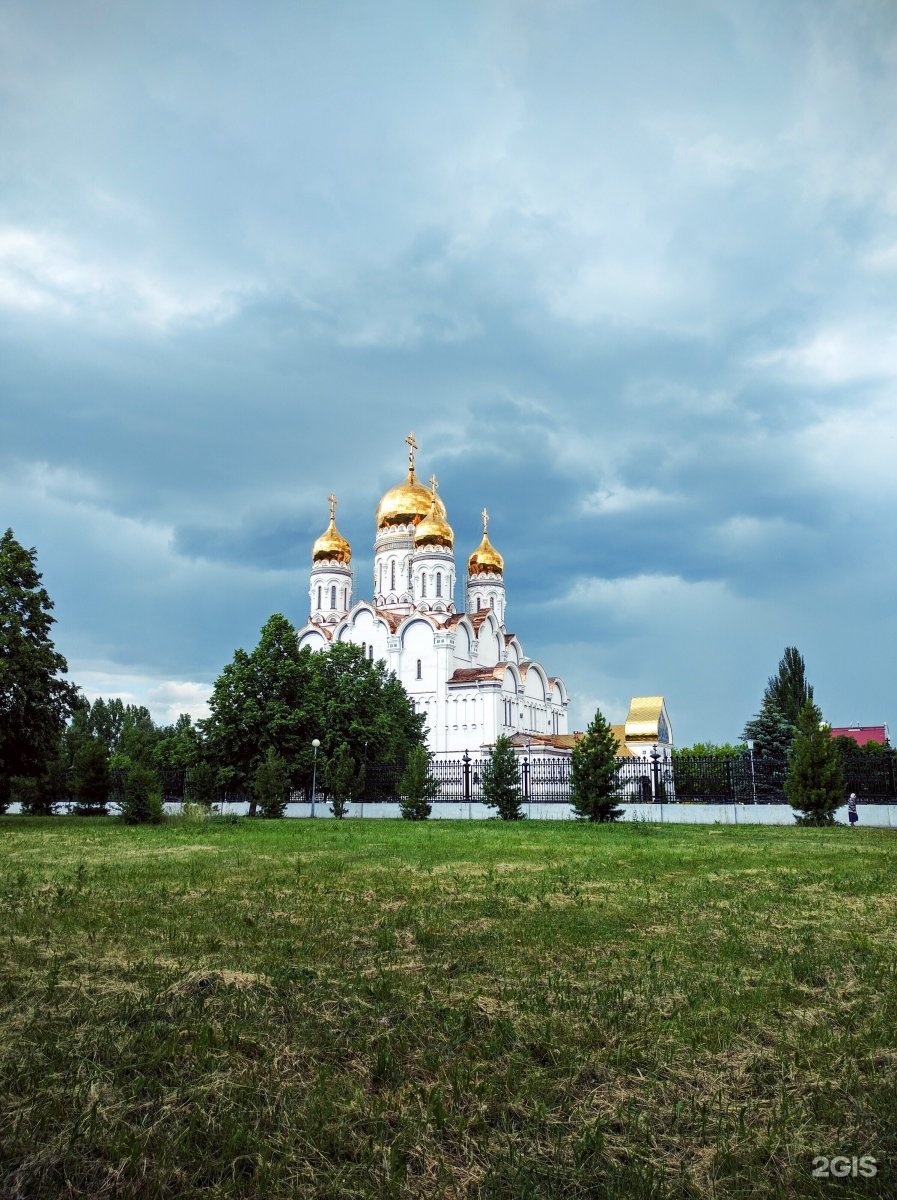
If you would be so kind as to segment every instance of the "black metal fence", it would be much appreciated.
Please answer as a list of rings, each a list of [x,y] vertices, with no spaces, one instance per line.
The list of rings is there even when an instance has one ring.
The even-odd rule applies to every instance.
[[[731,756],[687,756],[679,753],[617,759],[620,801],[631,803],[653,803],[758,804],[783,802],[787,758],[746,752]],[[863,751],[842,756],[845,781],[845,796],[854,791],[862,803],[897,803],[897,751],[886,750],[875,754]],[[567,756],[521,755],[518,760],[521,797],[526,803],[569,804],[571,797],[571,759]],[[459,758],[434,757],[431,761],[431,777],[438,785],[437,801],[483,803],[483,768],[487,760],[484,756],[466,754]],[[400,802],[402,767],[391,764],[368,764],[362,800],[367,804]],[[159,771],[164,800],[177,802],[191,799],[190,772],[182,768],[166,768]],[[110,803],[122,800],[126,770],[113,770]],[[75,803],[70,779],[61,803]],[[220,800],[237,801],[248,799],[241,793],[222,794]],[[316,799],[326,802],[329,796],[319,782]],[[309,788],[292,798],[310,800]]]

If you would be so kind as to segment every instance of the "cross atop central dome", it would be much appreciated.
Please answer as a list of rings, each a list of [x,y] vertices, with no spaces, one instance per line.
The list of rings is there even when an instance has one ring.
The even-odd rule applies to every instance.
[[[376,512],[376,525],[379,532],[394,526],[419,525],[429,513],[431,505],[435,504],[438,513],[443,520],[447,517],[444,503],[422,483],[417,480],[415,473],[415,452],[418,448],[414,435],[411,432],[405,440],[409,447],[409,465],[407,478],[404,482],[388,490],[381,498]]]

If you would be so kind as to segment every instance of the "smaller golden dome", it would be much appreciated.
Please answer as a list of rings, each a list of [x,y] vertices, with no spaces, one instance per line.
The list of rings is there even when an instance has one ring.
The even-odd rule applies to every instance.
[[[414,539],[415,548],[430,546],[439,546],[452,550],[454,543],[454,534],[452,529],[445,518],[445,509],[435,492],[432,492],[432,501],[428,513],[415,530]]]
[[[312,549],[312,557],[313,563],[324,561],[336,561],[345,565],[349,565],[351,558],[351,549],[349,544],[338,531],[335,525],[335,516],[336,498],[332,494],[329,498],[331,511],[329,524],[327,529],[315,542]]]
[[[483,521],[483,537],[481,542],[468,559],[468,574],[472,576],[490,573],[503,574],[504,560],[500,553],[490,543],[487,535],[488,517],[488,512],[484,509],[482,513]]]

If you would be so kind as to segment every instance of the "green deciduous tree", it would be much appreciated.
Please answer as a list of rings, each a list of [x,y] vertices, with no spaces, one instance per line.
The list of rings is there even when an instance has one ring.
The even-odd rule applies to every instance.
[[[797,823],[809,825],[833,825],[835,810],[844,802],[844,779],[838,750],[831,738],[829,726],[822,723],[821,712],[811,699],[807,699],[800,712],[784,786],[787,799],[794,809]]]
[[[360,647],[340,642],[319,653],[298,649],[294,626],[283,616],[275,613],[263,627],[259,644],[251,653],[239,649],[215,683],[210,703],[210,717],[201,724],[211,762],[218,768],[222,785],[237,790],[247,790],[255,769],[270,747],[287,762],[292,787],[307,790],[311,782],[313,757],[312,738],[321,740],[321,757],[329,761],[344,744],[356,762],[404,764],[410,748],[422,743],[424,716],[415,713],[406,692],[381,662],[369,662]]]
[[[401,797],[401,814],[404,819],[413,820],[423,820],[429,817],[432,810],[431,801],[438,793],[438,783],[430,776],[430,755],[423,745],[412,747],[409,753],[400,785]]]
[[[624,812],[617,804],[618,788],[617,740],[610,725],[599,710],[597,711],[584,736],[577,742],[572,752],[571,765],[571,802],[578,818],[596,822],[608,822],[618,820]]]
[[[269,746],[264,757],[255,770],[252,783],[252,795],[263,817],[270,818],[280,818],[284,816],[289,797],[290,788],[289,771],[286,762]]]
[[[60,677],[68,673],[66,660],[55,648],[49,634],[54,620],[51,614],[53,606],[36,566],[36,549],[25,550],[16,540],[10,528],[0,538],[0,812],[5,811],[10,799],[13,777],[37,777],[57,751],[60,734],[79,694],[74,685]]]
[[[293,625],[281,614],[273,614],[263,627],[258,645],[249,653],[239,648],[215,682],[210,700],[210,717],[200,724],[206,736],[210,760],[219,770],[220,780],[226,789],[249,791],[254,774],[270,748],[286,761],[294,787],[311,775],[311,739],[318,735],[319,724],[315,710],[315,670],[310,650],[299,650]]]
[[[353,757],[348,745],[344,743],[339,746],[326,764],[324,772],[326,785],[331,797],[331,806],[334,817],[341,819],[345,816],[349,802],[355,800],[363,794],[365,777],[365,769],[363,764],[359,765]]]
[[[524,817],[521,801],[520,776],[519,766],[511,740],[503,735],[498,737],[492,751],[483,768],[483,795],[485,804],[496,809],[500,818],[504,820],[518,820]]]

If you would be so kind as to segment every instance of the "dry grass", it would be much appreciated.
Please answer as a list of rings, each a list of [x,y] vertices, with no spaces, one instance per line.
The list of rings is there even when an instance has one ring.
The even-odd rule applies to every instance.
[[[894,1194],[897,1045],[894,897],[896,839],[886,831],[666,827],[589,829],[569,824],[242,823],[239,827],[127,829],[105,821],[0,820],[3,1113],[0,1194],[4,1197],[565,1197],[748,1197]],[[814,1154],[876,1155],[880,1172],[872,1179],[814,1180]]]

